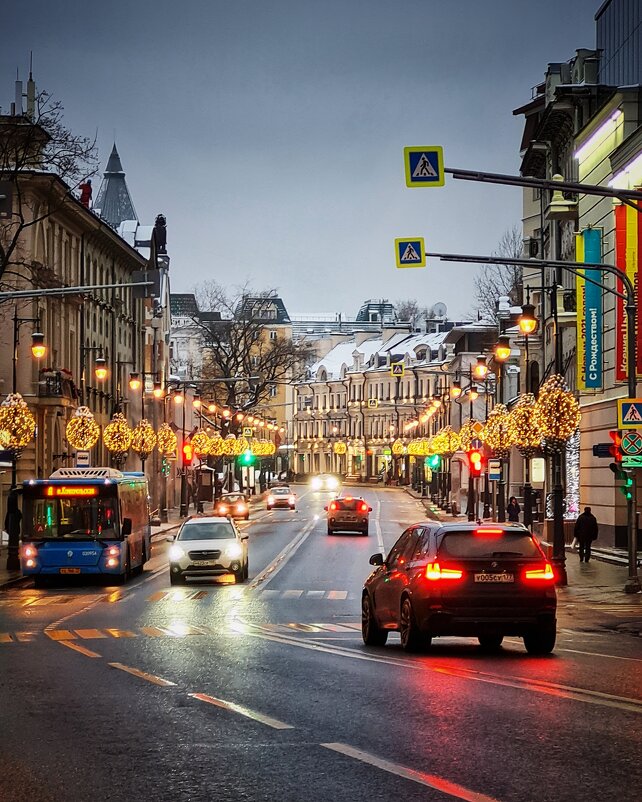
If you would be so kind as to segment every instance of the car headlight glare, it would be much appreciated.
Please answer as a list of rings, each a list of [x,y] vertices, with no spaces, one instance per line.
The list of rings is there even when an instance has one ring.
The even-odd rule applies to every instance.
[[[317,490],[321,489],[322,484],[321,480],[317,477],[318,478],[313,478],[311,482],[311,486],[313,490]]]
[[[169,557],[171,561],[177,561],[181,559],[185,554],[184,550],[178,545],[175,544],[170,547],[169,552]]]
[[[242,546],[238,543],[234,543],[227,547],[226,551],[227,555],[231,558],[237,558],[241,557],[243,551]]]
[[[333,477],[329,477],[327,480],[327,487],[331,490],[335,490],[339,487],[339,483],[337,479]]]

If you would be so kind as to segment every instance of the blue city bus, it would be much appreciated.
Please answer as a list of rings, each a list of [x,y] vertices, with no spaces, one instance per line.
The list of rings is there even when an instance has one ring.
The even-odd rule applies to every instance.
[[[23,483],[23,504],[21,564],[23,576],[33,576],[37,584],[44,584],[48,578],[85,574],[112,576],[123,583],[134,573],[140,573],[151,554],[150,512],[147,480],[142,473],[123,472],[110,468],[64,468],[54,472],[49,479],[28,480]]]

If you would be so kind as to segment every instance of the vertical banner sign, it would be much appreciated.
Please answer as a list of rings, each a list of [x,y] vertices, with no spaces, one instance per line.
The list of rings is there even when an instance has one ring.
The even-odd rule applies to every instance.
[[[602,291],[600,285],[602,278],[601,271],[597,269],[587,269],[584,276],[599,284],[589,281],[585,281],[584,295],[585,359],[585,389],[601,389],[603,384],[603,324]],[[588,228],[582,231],[584,256],[585,262],[600,264],[602,261],[601,230],[597,228]]]
[[[624,299],[616,297],[616,319],[615,340],[616,350],[615,373],[616,382],[626,382],[628,377],[626,353],[627,331],[627,321],[625,313]],[[627,273],[627,205],[619,204],[614,207],[615,225],[615,259],[616,267],[623,273]],[[616,282],[616,291],[623,292],[624,286],[622,281],[619,277]]]
[[[586,300],[585,296],[586,282],[581,271],[578,271],[576,278],[576,297],[577,319],[577,386],[581,391],[586,389]],[[575,233],[576,261],[581,262],[586,261],[584,255],[584,240],[581,233]]]
[[[636,229],[636,254],[634,287],[636,291],[637,305],[635,340],[636,344],[636,376],[642,376],[642,327],[639,323],[640,310],[642,309],[640,304],[642,299],[642,281],[640,281],[640,261],[642,258],[642,204],[638,200],[637,209],[631,209],[627,206],[631,211],[635,220]]]

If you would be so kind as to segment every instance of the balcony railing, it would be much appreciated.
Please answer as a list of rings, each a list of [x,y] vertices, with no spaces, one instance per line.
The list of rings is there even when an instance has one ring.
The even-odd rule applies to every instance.
[[[61,370],[41,370],[38,385],[38,396],[42,398],[64,398],[75,401],[79,398],[78,390],[69,373]]]

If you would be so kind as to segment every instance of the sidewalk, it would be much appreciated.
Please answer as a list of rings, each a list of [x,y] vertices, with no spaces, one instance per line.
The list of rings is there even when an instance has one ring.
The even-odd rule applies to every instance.
[[[5,541],[0,544],[0,589],[6,588],[17,587],[23,582],[30,580],[23,578],[20,571],[10,571],[6,569],[7,555],[7,545]],[[152,527],[152,542],[161,541],[168,534],[177,530],[181,524],[183,519],[180,517],[178,508],[168,510],[168,522],[160,525]],[[265,493],[250,497],[250,509],[255,508],[263,504]],[[204,504],[206,513],[211,510],[211,503],[207,502]],[[194,514],[193,508],[188,514]]]

